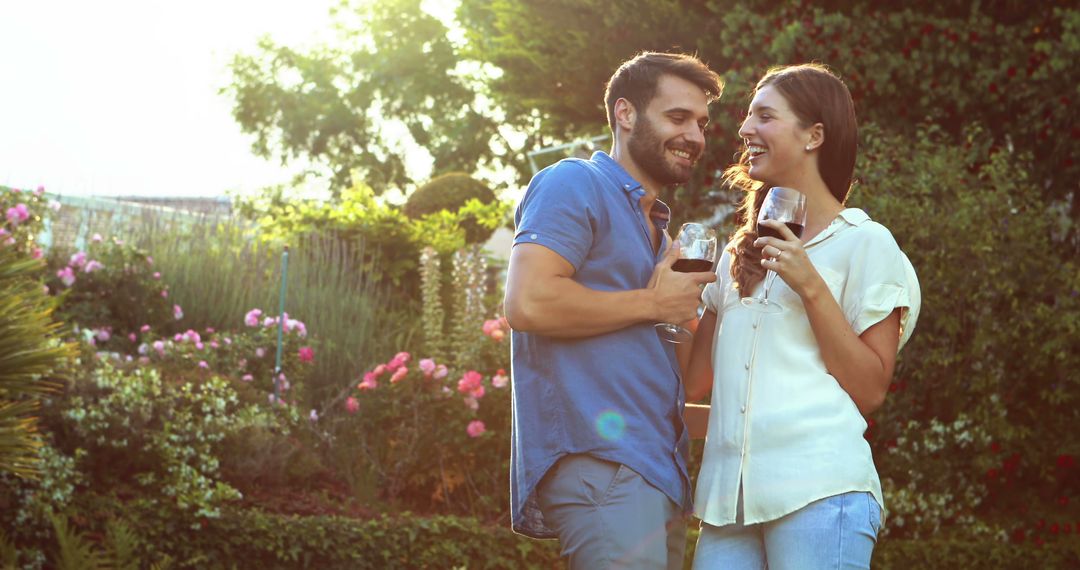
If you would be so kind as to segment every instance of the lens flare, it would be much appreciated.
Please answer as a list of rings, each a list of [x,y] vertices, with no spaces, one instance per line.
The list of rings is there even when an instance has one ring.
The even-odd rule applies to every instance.
[[[622,415],[615,411],[609,410],[600,413],[596,420],[596,428],[597,432],[603,439],[611,441],[621,439],[625,430],[625,421]]]

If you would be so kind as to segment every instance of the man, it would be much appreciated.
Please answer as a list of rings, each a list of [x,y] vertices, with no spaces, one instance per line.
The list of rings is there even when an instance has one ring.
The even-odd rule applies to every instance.
[[[515,215],[517,230],[509,265],[504,309],[512,331],[513,416],[511,494],[514,530],[538,538],[558,538],[571,568],[681,568],[691,492],[686,468],[687,438],[682,413],[685,399],[672,346],[660,340],[653,326],[659,322],[681,323],[695,318],[702,284],[716,280],[712,273],[678,273],[670,268],[679,255],[665,231],[671,210],[656,198],[663,187],[687,181],[703,151],[709,104],[722,92],[722,80],[694,56],[645,52],[624,63],[611,78],[604,96],[614,143],[610,155],[597,151],[590,160],[565,159],[535,175]]]

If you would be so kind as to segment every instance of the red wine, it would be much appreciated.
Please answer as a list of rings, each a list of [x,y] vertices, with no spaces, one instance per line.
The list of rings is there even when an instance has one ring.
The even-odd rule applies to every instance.
[[[774,237],[783,240],[784,238],[778,231],[768,226],[758,224],[758,233],[759,237]],[[793,232],[796,237],[801,237],[804,227],[803,225],[790,222],[785,222],[785,225]]]
[[[706,272],[712,270],[712,261],[705,259],[679,259],[673,264],[672,269],[679,272]]]

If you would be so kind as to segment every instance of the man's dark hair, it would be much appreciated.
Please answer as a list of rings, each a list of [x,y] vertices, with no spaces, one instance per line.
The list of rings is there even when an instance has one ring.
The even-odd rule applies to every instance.
[[[694,55],[678,53],[642,52],[620,65],[606,85],[605,98],[609,127],[615,133],[615,102],[621,98],[627,99],[638,112],[643,112],[655,95],[660,78],[665,75],[671,75],[687,80],[702,89],[707,95],[709,103],[717,99],[722,95],[723,80],[704,63]]]

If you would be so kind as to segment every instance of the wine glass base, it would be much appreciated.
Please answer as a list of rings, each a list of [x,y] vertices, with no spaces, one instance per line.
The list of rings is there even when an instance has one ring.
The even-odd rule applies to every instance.
[[[655,327],[660,338],[668,343],[679,344],[689,342],[693,339],[692,333],[688,330],[680,326],[668,323],[657,323]]]
[[[748,297],[741,299],[742,305],[752,310],[763,313],[772,314],[777,314],[781,313],[785,310],[783,306],[776,302],[765,299]]]

